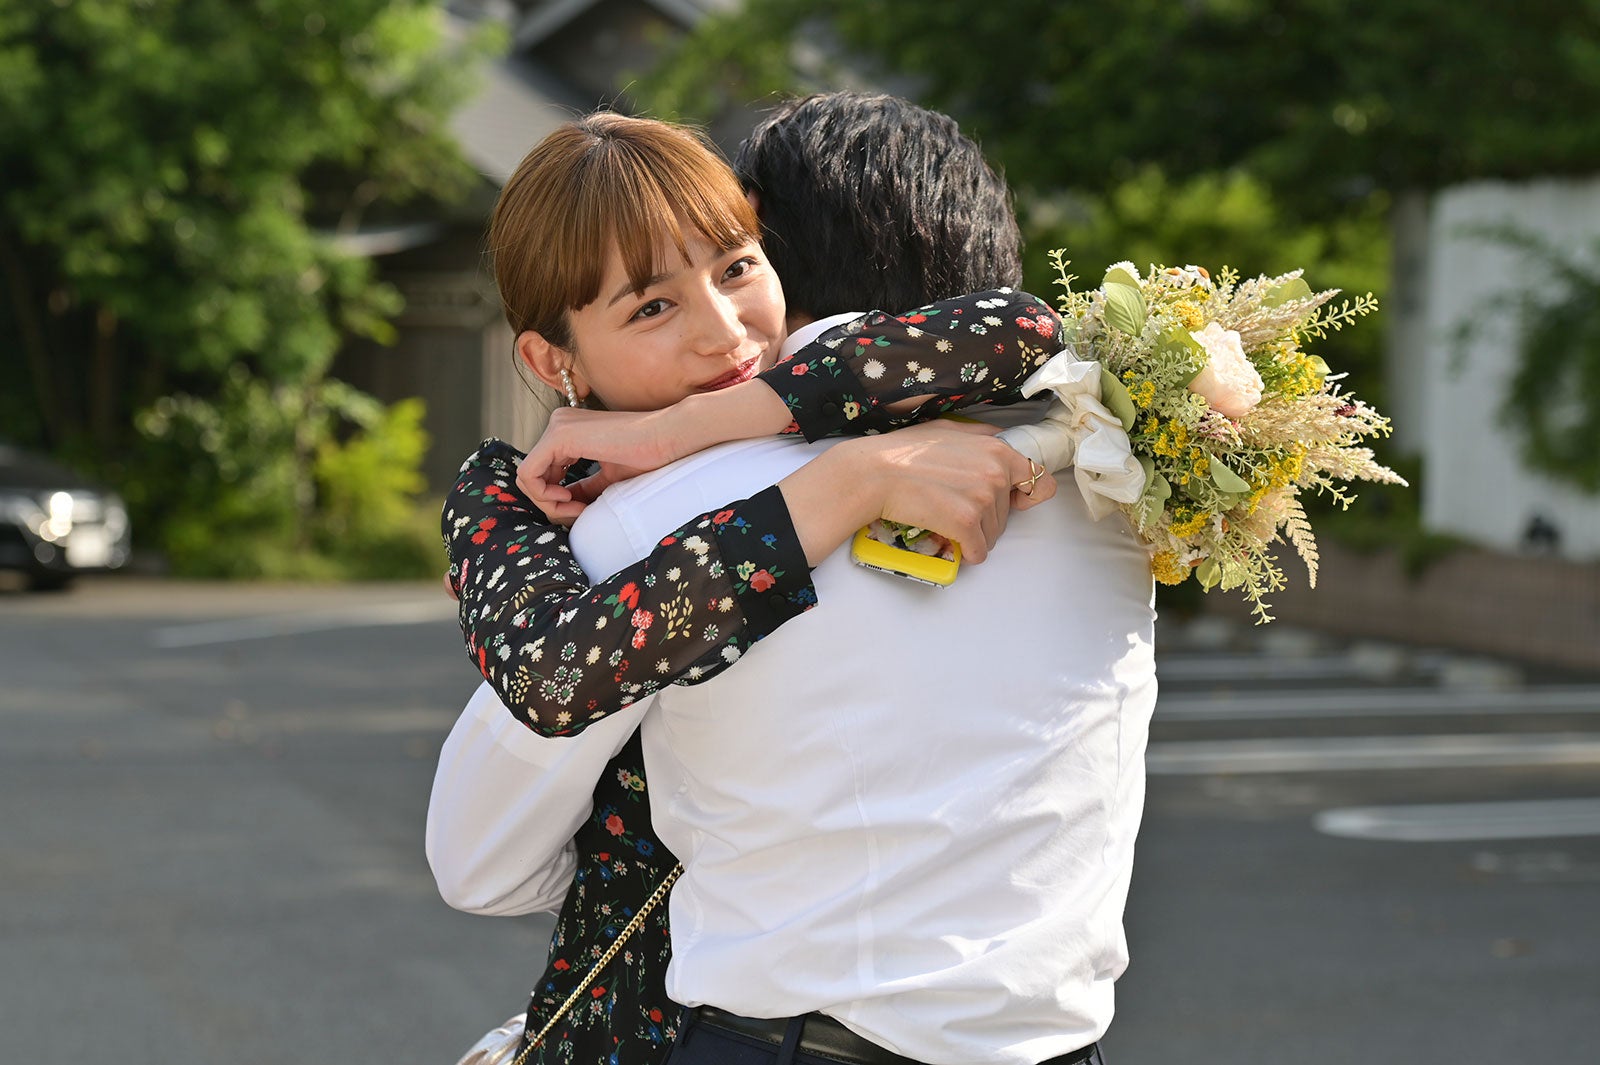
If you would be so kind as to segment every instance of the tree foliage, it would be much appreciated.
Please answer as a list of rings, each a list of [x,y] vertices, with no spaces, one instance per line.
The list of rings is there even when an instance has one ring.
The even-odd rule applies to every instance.
[[[470,61],[486,42],[446,43],[437,4],[428,0],[52,0],[0,5],[0,370],[0,417],[8,438],[65,453],[130,487],[151,523],[182,493],[141,476],[136,414],[175,394],[225,420],[248,416],[247,387],[284,387],[285,418],[307,419],[336,350],[351,335],[386,340],[400,298],[375,279],[369,261],[340,251],[335,236],[353,229],[373,206],[448,199],[468,189],[473,176],[443,124],[469,85]],[[220,485],[251,452],[223,458],[202,451],[179,478]],[[303,484],[314,480],[309,464],[292,471]],[[329,433],[360,431],[346,418]]]
[[[706,22],[653,86],[657,105],[689,111],[714,98],[719,81],[762,91],[822,80],[830,84],[908,78],[918,99],[956,114],[1021,186],[1102,188],[1154,164],[1171,174],[1190,174],[1244,167],[1266,180],[1278,196],[1312,204],[1380,189],[1434,188],[1466,180],[1593,171],[1600,148],[1600,4],[1593,0],[1531,0],[1515,5],[1445,4],[1427,0],[1125,0],[1113,5],[1085,0],[1019,0],[987,5],[909,0],[751,0],[740,14]],[[845,42],[850,50],[829,66],[811,49],[742,48],[762,27],[801,27],[795,41]]]

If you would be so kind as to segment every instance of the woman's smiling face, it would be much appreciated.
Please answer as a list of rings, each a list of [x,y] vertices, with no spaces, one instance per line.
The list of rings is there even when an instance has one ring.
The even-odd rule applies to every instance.
[[[657,273],[636,291],[615,244],[610,249],[597,298],[570,314],[572,378],[581,395],[592,391],[610,410],[643,411],[662,409],[694,393],[717,390],[747,380],[773,364],[786,334],[784,298],[778,280],[759,245],[750,243],[723,251],[690,226],[681,227],[688,254],[686,262],[673,241],[663,236],[656,248]]]

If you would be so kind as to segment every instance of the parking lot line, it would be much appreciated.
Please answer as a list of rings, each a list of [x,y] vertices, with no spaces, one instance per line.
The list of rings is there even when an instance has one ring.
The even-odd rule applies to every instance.
[[[171,626],[153,630],[150,643],[161,649],[177,649],[342,629],[435,623],[456,617],[456,605],[441,596],[437,602],[396,603],[312,613],[289,613]]]
[[[1151,775],[1190,775],[1560,765],[1600,765],[1600,735],[1589,733],[1550,733],[1534,735],[1488,734],[1164,742],[1149,745],[1146,765]]]
[[[1313,824],[1320,831],[1333,836],[1415,842],[1552,838],[1600,835],[1600,798],[1354,807],[1327,810],[1317,814]]]

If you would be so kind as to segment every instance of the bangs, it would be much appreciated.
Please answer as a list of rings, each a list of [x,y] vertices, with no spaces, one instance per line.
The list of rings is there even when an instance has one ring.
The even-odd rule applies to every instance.
[[[676,265],[662,260],[669,246],[676,249],[680,262],[689,262],[686,231],[697,232],[723,253],[760,240],[760,224],[731,168],[686,130],[667,127],[668,135],[648,144],[614,141],[596,146],[582,192],[584,218],[578,224],[592,236],[578,246],[609,248],[614,242],[629,280],[637,292],[644,289],[651,278]],[[604,267],[603,256],[591,258],[582,283],[569,306],[577,310],[597,297]]]
[[[570,343],[567,314],[596,300],[612,247],[618,248],[629,282],[640,291],[653,276],[670,270],[668,246],[688,261],[688,238],[697,232],[723,253],[760,240],[761,226],[731,168],[699,134],[681,126],[601,112],[557,128],[530,151],[500,193],[490,225],[489,250],[507,321],[515,334],[534,329],[559,347]]]

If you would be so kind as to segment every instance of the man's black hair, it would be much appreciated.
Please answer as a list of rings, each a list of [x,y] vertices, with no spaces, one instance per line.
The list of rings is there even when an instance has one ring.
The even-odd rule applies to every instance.
[[[815,318],[862,309],[906,310],[931,301],[1021,283],[1020,237],[1008,187],[952,119],[893,96],[837,92],[787,101],[765,117],[740,147],[734,165],[746,187],[757,193],[767,253],[780,277],[790,311]]]

